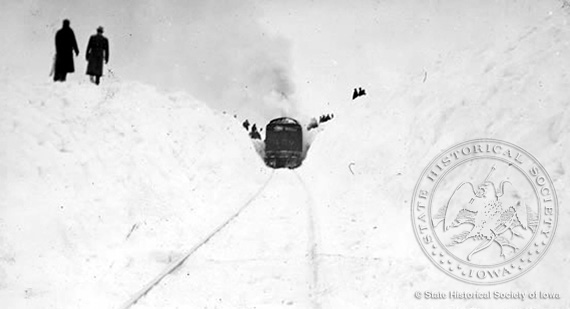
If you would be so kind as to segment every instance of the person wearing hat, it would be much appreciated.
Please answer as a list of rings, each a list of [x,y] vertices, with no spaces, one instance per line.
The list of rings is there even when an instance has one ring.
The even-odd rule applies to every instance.
[[[108,64],[109,56],[109,48],[108,39],[103,36],[103,27],[99,26],[97,29],[97,34],[91,36],[88,43],[86,54],[86,59],[88,62],[86,74],[90,76],[90,80],[98,86],[100,82],[100,78],[103,74],[103,61]]]
[[[63,21],[63,25],[61,29],[56,32],[55,41],[56,52],[54,60],[53,69],[54,81],[65,82],[67,73],[71,73],[74,72],[74,65],[73,52],[75,52],[76,56],[79,55],[79,51],[74,33],[70,26],[70,21],[66,19]]]

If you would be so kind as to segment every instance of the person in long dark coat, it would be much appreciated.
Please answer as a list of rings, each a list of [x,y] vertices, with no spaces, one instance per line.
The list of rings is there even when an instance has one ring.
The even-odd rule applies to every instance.
[[[74,71],[73,51],[78,57],[79,51],[74,33],[70,26],[70,20],[64,19],[62,28],[57,31],[55,38],[56,53],[54,63],[54,81],[65,81],[67,73],[73,73]]]
[[[108,64],[109,56],[109,48],[108,39],[103,36],[103,27],[97,27],[97,34],[91,36],[88,43],[86,54],[86,59],[88,62],[86,74],[90,76],[91,81],[99,86],[100,78],[103,74],[103,61]]]

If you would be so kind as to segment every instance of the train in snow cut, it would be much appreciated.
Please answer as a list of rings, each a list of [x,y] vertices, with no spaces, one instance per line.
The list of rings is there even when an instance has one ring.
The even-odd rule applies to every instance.
[[[265,144],[265,162],[269,167],[276,168],[295,168],[301,165],[303,153],[303,131],[301,126],[295,119],[287,117],[283,117],[272,120],[266,125]]]

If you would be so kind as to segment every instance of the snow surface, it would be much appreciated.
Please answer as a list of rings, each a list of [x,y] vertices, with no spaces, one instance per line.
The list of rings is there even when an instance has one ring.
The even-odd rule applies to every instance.
[[[118,82],[95,88],[89,84],[48,84],[35,86],[31,92],[29,86],[9,85],[2,88],[2,193],[0,231],[2,237],[0,286],[3,302],[10,308],[112,308],[123,302],[138,283],[152,277],[184,248],[200,239],[234,211],[270,174],[263,164],[237,122],[228,116],[212,112],[209,108],[182,94],[163,95],[151,87],[136,83]]]
[[[109,78],[99,88],[81,80],[62,84],[21,82],[5,79],[0,86],[0,299],[1,308],[118,308],[142,287],[247,204],[244,211],[148,293],[132,308],[372,308],[511,307],[570,308],[570,235],[568,201],[570,143],[570,76],[570,29],[567,12],[560,10],[533,23],[511,39],[444,55],[420,74],[408,74],[390,89],[372,82],[366,88],[368,95],[354,101],[340,100],[329,107],[336,117],[318,128],[305,162],[297,171],[266,169],[240,124],[242,120],[212,109],[184,92],[168,93],[142,83]],[[521,146],[535,156],[549,172],[558,193],[560,218],[556,238],[541,263],[517,280],[491,287],[472,286],[444,275],[425,257],[410,227],[410,198],[418,176],[431,159],[455,143],[482,137],[502,139]],[[561,293],[561,300],[427,302],[414,299],[414,291],[540,291]]]

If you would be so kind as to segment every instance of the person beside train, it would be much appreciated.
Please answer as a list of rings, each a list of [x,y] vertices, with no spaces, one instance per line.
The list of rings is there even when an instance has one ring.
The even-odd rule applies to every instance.
[[[261,136],[257,129],[256,124],[253,124],[251,128],[250,137],[253,139],[261,139]]]

